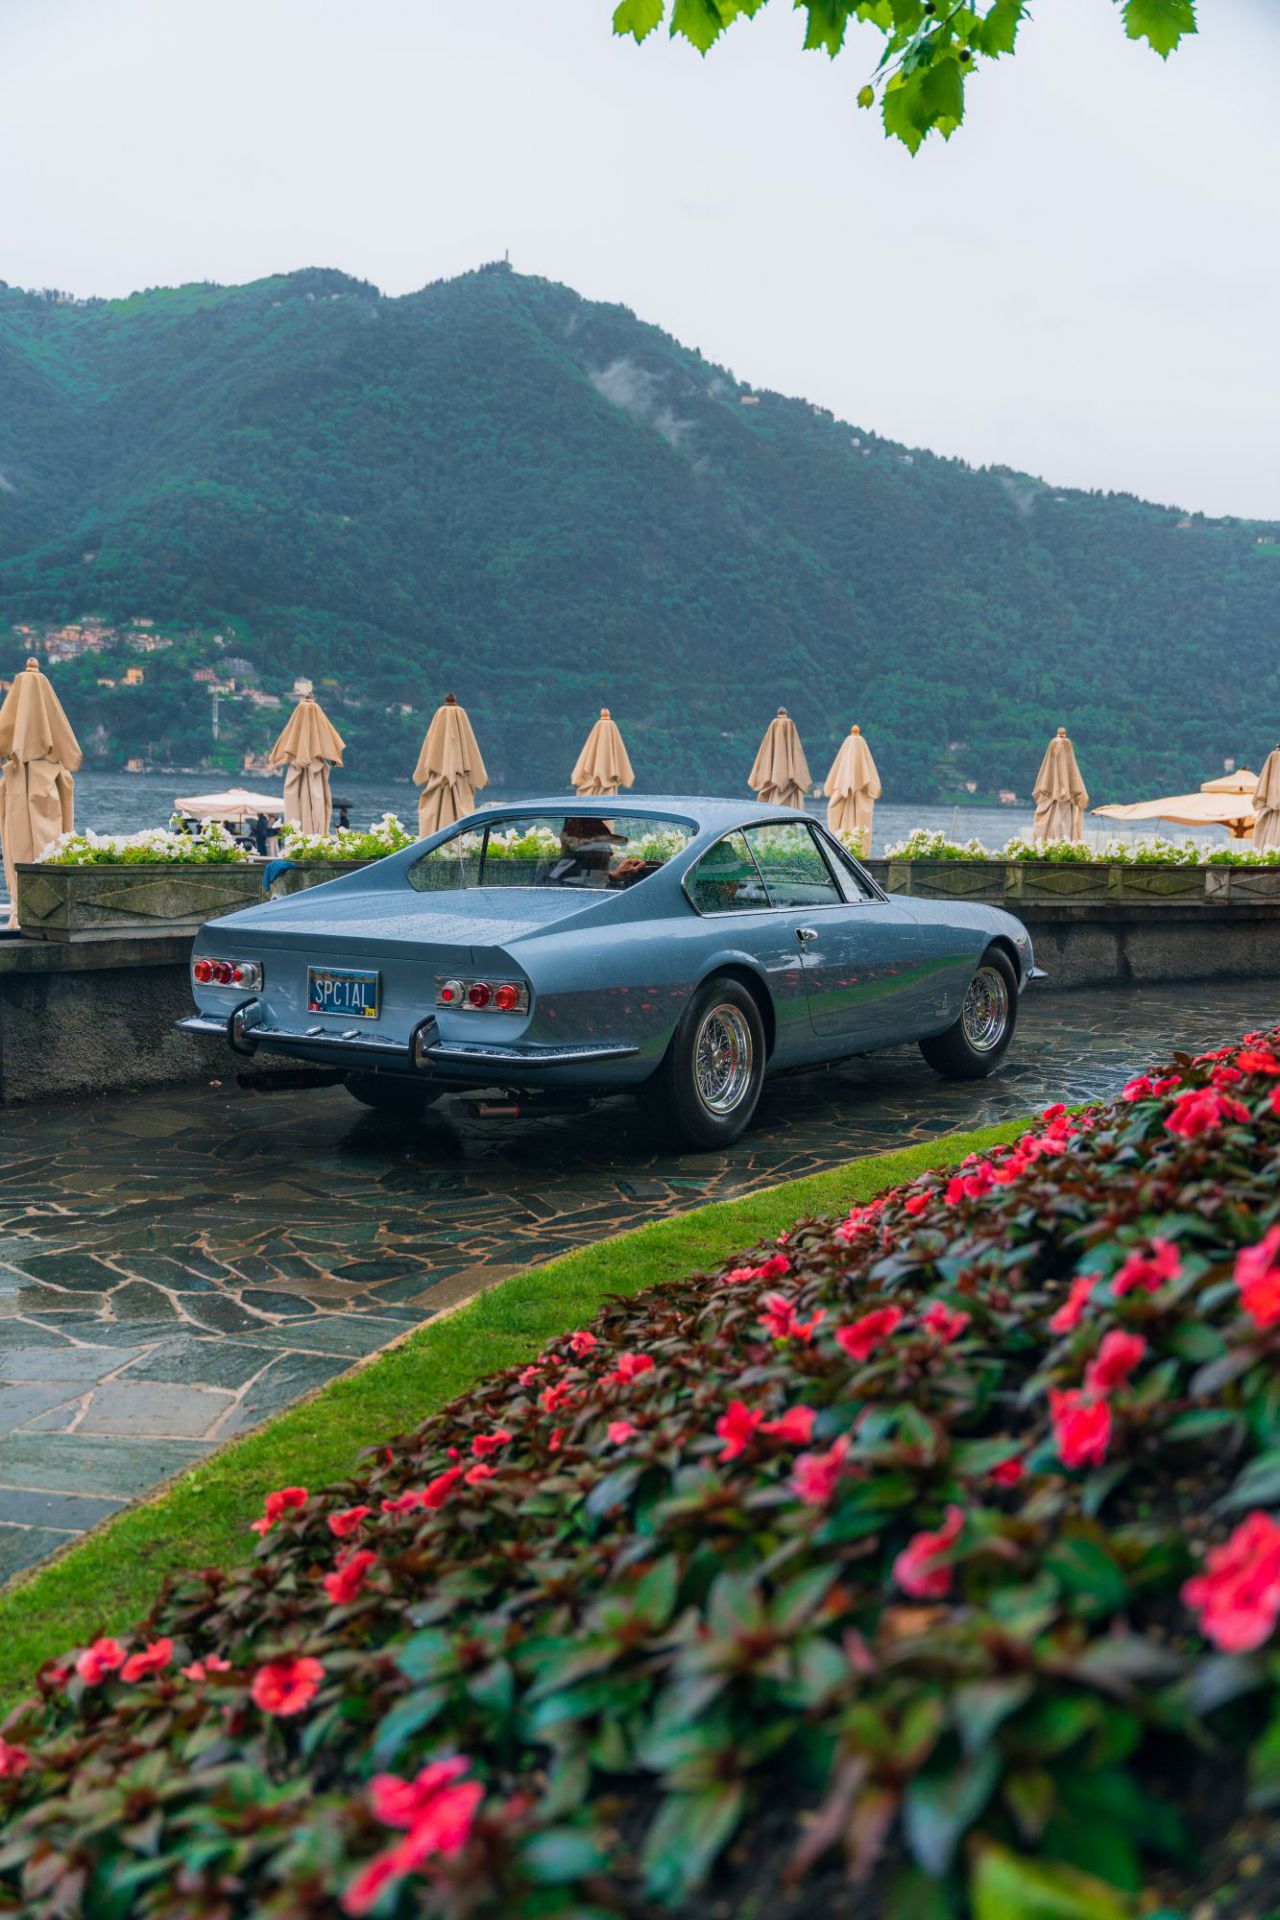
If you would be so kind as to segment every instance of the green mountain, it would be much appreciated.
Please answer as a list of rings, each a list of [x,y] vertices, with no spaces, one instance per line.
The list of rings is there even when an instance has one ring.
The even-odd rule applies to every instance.
[[[1257,765],[1280,726],[1280,548],[1272,529],[1181,514],[1128,496],[1058,491],[1033,478],[905,450],[803,401],[755,391],[623,308],[587,302],[565,287],[492,266],[396,299],[337,272],[311,270],[232,289],[203,284],[87,303],[0,286],[0,623],[149,617],[177,643],[146,662],[143,688],[99,687],[123,662],[102,654],[57,667],[78,729],[105,765],[137,754],[188,766],[211,754],[209,700],[191,672],[233,654],[272,692],[310,675],[349,741],[352,772],[411,763],[429,710],[452,688],[470,709],[496,782],[561,784],[601,703],[621,720],[643,788],[741,787],[758,737],[779,703],[795,714],[817,778],[851,720],[861,722],[896,798],[1028,790],[1049,730],[1068,723],[1096,798],[1166,790],[1209,776],[1228,755]],[[277,717],[227,701],[218,759],[270,744]]]

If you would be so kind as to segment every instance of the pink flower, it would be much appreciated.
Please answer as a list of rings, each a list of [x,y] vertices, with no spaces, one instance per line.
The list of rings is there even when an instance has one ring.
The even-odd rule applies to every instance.
[[[730,1285],[744,1284],[759,1279],[759,1271],[753,1266],[741,1266],[728,1271],[721,1276],[721,1284]]]
[[[1143,1075],[1135,1078],[1127,1083],[1123,1088],[1120,1096],[1122,1100],[1132,1103],[1151,1096],[1152,1092],[1152,1082],[1149,1076]]]
[[[1095,1274],[1084,1274],[1075,1277],[1072,1281],[1066,1302],[1055,1312],[1048,1322],[1049,1328],[1055,1335],[1073,1331],[1079,1324],[1099,1276]]]
[[[328,1516],[328,1525],[333,1535],[340,1540],[345,1540],[358,1531],[361,1523],[373,1510],[368,1506],[362,1505],[339,1511]]]
[[[623,1352],[618,1356],[615,1368],[608,1374],[604,1376],[603,1385],[628,1385],[653,1369],[653,1359],[648,1355],[629,1352]]]
[[[1152,1093],[1156,1096],[1162,1096],[1177,1086],[1181,1084],[1181,1076],[1177,1074],[1172,1074],[1153,1080],[1152,1085]]]
[[[1058,1453],[1063,1464],[1068,1468],[1104,1464],[1110,1442],[1113,1418],[1106,1400],[1094,1400],[1080,1390],[1050,1390],[1050,1410]]]
[[[577,1358],[583,1358],[594,1350],[598,1344],[596,1336],[586,1329],[573,1332],[569,1339],[569,1349]]]
[[[1000,1463],[991,1470],[989,1477],[995,1484],[1005,1487],[1016,1485],[1023,1479],[1025,1471],[1021,1458],[1014,1456]]]
[[[1236,1063],[1241,1072],[1271,1076],[1280,1076],[1280,1059],[1269,1049],[1247,1049],[1240,1052],[1236,1057]]]
[[[252,1699],[261,1711],[277,1717],[291,1716],[304,1710],[314,1697],[325,1676],[325,1671],[320,1661],[308,1656],[291,1655],[263,1665],[256,1671],[250,1689]]]
[[[787,1410],[777,1418],[763,1422],[760,1428],[762,1434],[789,1444],[805,1445],[809,1442],[817,1416],[814,1410],[805,1406],[797,1406]]]
[[[638,1428],[628,1420],[617,1420],[609,1423],[607,1429],[607,1439],[612,1444],[619,1445],[623,1444],[638,1432]]]
[[[825,1316],[825,1311],[818,1307],[808,1321],[802,1321],[797,1317],[793,1303],[779,1292],[769,1292],[762,1296],[761,1305],[766,1309],[757,1321],[776,1339],[795,1338],[807,1343]]]
[[[333,1606],[344,1606],[350,1604],[359,1596],[369,1571],[376,1563],[377,1555],[369,1549],[363,1549],[351,1554],[336,1571],[325,1576],[322,1582]]]
[[[510,1442],[512,1435],[505,1428],[498,1428],[493,1433],[477,1435],[472,1439],[472,1453],[476,1458],[484,1459]]]
[[[1147,1353],[1147,1341],[1142,1337],[1113,1329],[1105,1334],[1096,1355],[1086,1368],[1085,1387],[1089,1394],[1101,1397],[1127,1385],[1131,1374]]]
[[[904,1202],[904,1210],[907,1215],[917,1217],[925,1211],[930,1203],[931,1195],[926,1193],[909,1196]]]
[[[555,1428],[548,1439],[548,1450],[554,1452],[559,1450],[562,1442],[565,1430],[564,1428]]]
[[[457,1776],[469,1766],[464,1759],[429,1764],[410,1783],[389,1775],[377,1776],[371,1784],[370,1799],[374,1814],[386,1824],[407,1829],[406,1838],[370,1861],[348,1885],[341,1902],[343,1913],[360,1917],[372,1910],[388,1887],[435,1859],[454,1858],[468,1842],[484,1789],[479,1782],[460,1782]]]
[[[465,1485],[474,1486],[480,1485],[496,1476],[496,1469],[484,1462],[477,1462],[465,1472],[464,1477]]]
[[[904,1317],[901,1307],[891,1306],[872,1310],[854,1322],[836,1329],[834,1338],[846,1355],[857,1362],[863,1362],[880,1346],[890,1338]]]
[[[951,1590],[954,1572],[945,1557],[961,1533],[965,1517],[962,1507],[952,1505],[947,1508],[943,1526],[937,1531],[918,1532],[893,1561],[893,1575],[900,1588],[911,1597],[921,1599],[942,1599]]]
[[[142,1650],[132,1655],[125,1661],[121,1670],[121,1679],[130,1683],[160,1672],[171,1663],[174,1642],[169,1638],[160,1638]]]
[[[921,1324],[943,1344],[950,1344],[960,1337],[970,1324],[971,1316],[966,1312],[952,1308],[940,1301],[931,1301],[921,1314]]]
[[[1249,1122],[1251,1115],[1239,1100],[1222,1094],[1210,1087],[1187,1090],[1175,1098],[1164,1123],[1166,1131],[1190,1139],[1218,1130],[1228,1121]]]
[[[99,1638],[80,1654],[75,1663],[75,1669],[80,1678],[88,1685],[98,1685],[106,1678],[107,1674],[121,1668],[126,1658],[124,1647],[115,1638]]]
[[[1117,1299],[1138,1288],[1154,1294],[1167,1282],[1178,1277],[1181,1271],[1180,1255],[1175,1245],[1158,1237],[1151,1240],[1149,1255],[1136,1250],[1127,1258],[1112,1279],[1112,1289]]]
[[[229,1662],[215,1655],[210,1655],[201,1660],[197,1660],[180,1670],[184,1677],[194,1682],[203,1682],[211,1675],[231,1671]]]
[[[1240,1068],[1224,1063],[1215,1067],[1210,1074],[1210,1080],[1215,1087],[1222,1088],[1239,1083],[1245,1077]]]
[[[1188,1607],[1200,1613],[1201,1630],[1223,1653],[1242,1654],[1255,1650],[1270,1638],[1280,1614],[1280,1528],[1267,1513],[1256,1511],[1247,1516],[1225,1543],[1208,1552],[1205,1571],[1185,1583],[1181,1594]]]
[[[19,1777],[31,1764],[31,1758],[28,1750],[19,1745],[9,1743],[0,1735],[0,1780]]]
[[[1239,1289],[1243,1308],[1260,1330],[1266,1330],[1280,1323],[1280,1224],[1270,1228],[1259,1243],[1241,1249],[1235,1261],[1234,1278]]]
[[[841,1477],[843,1463],[850,1449],[850,1441],[846,1435],[840,1435],[826,1451],[801,1454],[795,1462],[791,1478],[792,1489],[803,1503],[816,1506],[826,1505],[834,1493]]]
[[[374,1817],[386,1825],[409,1830],[436,1801],[440,1793],[468,1771],[470,1763],[461,1755],[428,1763],[411,1781],[389,1774],[375,1775],[369,1785],[369,1801]]]
[[[761,1410],[751,1410],[742,1400],[733,1400],[716,1424],[715,1433],[725,1443],[718,1457],[724,1463],[740,1456],[752,1442],[764,1416]]]
[[[782,1254],[774,1254],[766,1259],[758,1270],[758,1279],[769,1280],[786,1276],[790,1271],[790,1263],[788,1257]]]
[[[268,1494],[265,1499],[263,1516],[252,1523],[252,1530],[264,1536],[286,1512],[303,1508],[308,1498],[307,1489],[300,1487],[288,1487]]]
[[[538,1404],[543,1413],[554,1414],[571,1402],[576,1396],[574,1391],[565,1381],[548,1386],[538,1397]],[[616,1379],[617,1375],[607,1375],[605,1383],[608,1384]]]

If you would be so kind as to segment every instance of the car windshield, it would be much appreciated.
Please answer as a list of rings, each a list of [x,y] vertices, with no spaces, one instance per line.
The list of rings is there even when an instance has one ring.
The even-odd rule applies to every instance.
[[[597,890],[622,890],[640,882],[659,869],[692,839],[693,830],[689,823],[672,818],[593,813],[585,802],[581,811],[537,814],[497,820],[485,827],[464,829],[412,862],[407,873],[409,884],[418,892],[483,887],[552,887]]]

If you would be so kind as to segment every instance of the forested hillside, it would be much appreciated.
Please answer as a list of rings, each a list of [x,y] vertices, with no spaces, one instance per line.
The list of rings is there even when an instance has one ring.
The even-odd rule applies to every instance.
[[[1252,524],[1209,522],[1127,497],[1074,493],[895,446],[803,402],[753,390],[621,307],[588,303],[564,287],[493,266],[394,300],[337,272],[311,271],[230,289],[201,285],[81,304],[0,287],[0,619],[6,676],[21,660],[12,622],[147,617],[187,635],[125,693],[83,659],[56,669],[99,761],[119,765],[130,754],[186,765],[209,753],[209,700],[190,678],[217,630],[271,692],[311,675],[351,745],[350,768],[375,772],[412,758],[431,707],[452,688],[470,709],[496,781],[561,784],[591,720],[606,701],[622,721],[642,787],[740,787],[762,728],[779,703],[796,714],[817,776],[851,720],[864,725],[895,798],[1028,789],[1047,733],[1065,721],[1097,798],[1175,787],[1217,772],[1225,755],[1258,764],[1280,729],[1280,551]],[[887,347],[881,379],[908,378]],[[259,747],[279,722],[256,712]]]

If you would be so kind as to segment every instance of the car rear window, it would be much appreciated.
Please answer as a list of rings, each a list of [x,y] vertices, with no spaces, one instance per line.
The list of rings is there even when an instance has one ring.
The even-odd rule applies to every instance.
[[[679,819],[593,811],[587,802],[580,811],[536,814],[496,820],[485,827],[464,829],[412,862],[406,872],[410,886],[419,892],[473,888],[548,886],[602,891],[627,889],[655,873],[692,839],[692,825]]]

